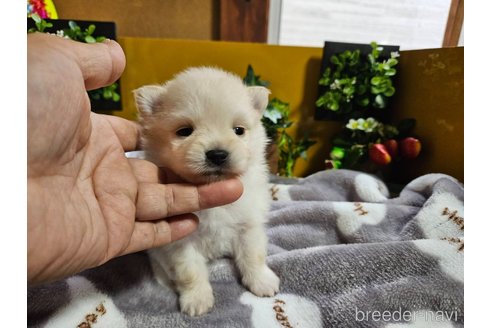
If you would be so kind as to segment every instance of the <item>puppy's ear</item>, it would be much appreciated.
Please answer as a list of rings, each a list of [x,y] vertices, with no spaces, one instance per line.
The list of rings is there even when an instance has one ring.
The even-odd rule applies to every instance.
[[[268,99],[270,92],[267,88],[260,86],[249,86],[248,89],[249,94],[252,101],[253,107],[255,110],[259,111],[260,114],[263,114],[268,104]]]
[[[159,106],[159,101],[166,92],[165,86],[161,85],[147,85],[149,86],[144,86],[137,89],[133,91],[134,96],[138,111],[142,114],[152,114],[156,111]]]

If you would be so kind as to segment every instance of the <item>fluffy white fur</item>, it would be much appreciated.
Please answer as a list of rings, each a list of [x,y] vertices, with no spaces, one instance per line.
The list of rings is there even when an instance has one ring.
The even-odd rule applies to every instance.
[[[257,296],[273,296],[279,289],[279,279],[266,264],[267,237],[264,228],[264,223],[269,206],[268,171],[264,155],[267,139],[261,121],[262,114],[267,105],[269,91],[262,87],[246,87],[238,76],[215,68],[200,67],[188,69],[163,85],[144,86],[134,91],[142,128],[142,142],[147,158],[159,166],[170,169],[184,180],[193,183],[207,183],[238,175],[244,185],[244,192],[239,200],[229,205],[197,212],[200,223],[197,231],[183,239],[161,248],[150,251],[151,256],[161,265],[178,291],[181,310],[194,317],[209,312],[215,302],[208,276],[207,261],[224,256],[232,256],[242,277],[242,283]],[[216,166],[207,159],[207,152],[218,149],[229,153],[225,163]],[[190,127],[193,131],[187,136],[180,136],[183,131],[190,132]]]

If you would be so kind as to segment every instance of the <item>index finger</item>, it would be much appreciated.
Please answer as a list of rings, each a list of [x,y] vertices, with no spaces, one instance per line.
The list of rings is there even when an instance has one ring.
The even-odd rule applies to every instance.
[[[225,205],[233,202],[241,197],[243,190],[243,186],[239,179],[236,178],[210,184],[197,186],[186,184],[168,184],[146,183],[140,183],[138,189],[138,193],[136,205],[136,217],[140,220],[155,220],[163,218],[197,211],[213,207]]]

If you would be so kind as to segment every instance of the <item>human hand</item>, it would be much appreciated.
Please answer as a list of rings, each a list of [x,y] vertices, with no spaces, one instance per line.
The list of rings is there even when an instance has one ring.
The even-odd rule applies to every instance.
[[[133,122],[115,117],[91,113],[87,91],[113,83],[121,74],[125,66],[125,56],[117,42],[109,41],[99,44],[85,44],[50,35],[36,33],[28,35],[28,100],[27,124],[28,132],[28,282],[34,284],[67,276],[104,263],[114,257],[166,244],[183,237],[196,229],[198,219],[190,212],[234,202],[242,194],[242,185],[238,179],[200,186],[181,184],[159,184],[158,168],[148,161],[126,158],[124,152],[137,149],[139,127]]]

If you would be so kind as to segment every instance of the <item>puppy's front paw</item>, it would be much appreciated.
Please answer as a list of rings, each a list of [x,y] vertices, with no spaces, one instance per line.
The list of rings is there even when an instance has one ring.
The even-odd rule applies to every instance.
[[[179,299],[181,311],[191,316],[199,316],[204,314],[210,311],[214,304],[214,299],[213,292],[211,287],[208,283],[206,286],[201,286],[190,289],[182,292]]]
[[[265,265],[264,267],[258,270],[254,271],[247,275],[243,276],[242,282],[250,291],[256,295],[261,297],[270,296],[274,296],[279,290],[280,279],[277,276],[269,267]]]

